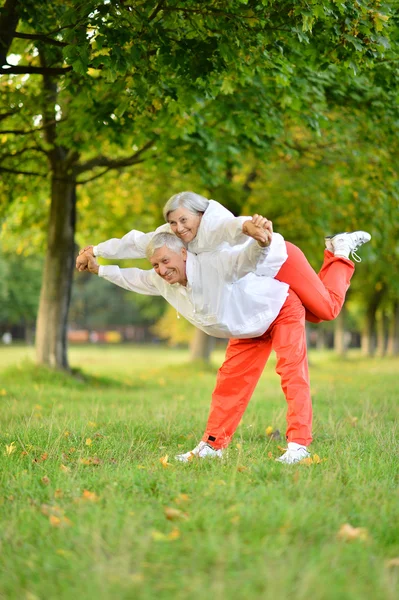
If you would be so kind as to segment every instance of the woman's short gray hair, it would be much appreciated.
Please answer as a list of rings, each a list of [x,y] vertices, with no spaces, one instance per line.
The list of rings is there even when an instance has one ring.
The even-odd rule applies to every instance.
[[[208,207],[209,203],[208,199],[200,195],[190,191],[185,191],[174,195],[167,201],[163,209],[163,215],[166,222],[168,221],[168,214],[180,207],[184,207],[193,214],[204,213]]]
[[[146,255],[149,261],[151,259],[157,249],[167,246],[171,250],[176,253],[180,253],[181,249],[185,247],[184,243],[178,237],[171,233],[166,232],[162,232],[154,235],[151,240],[147,247],[146,251]]]

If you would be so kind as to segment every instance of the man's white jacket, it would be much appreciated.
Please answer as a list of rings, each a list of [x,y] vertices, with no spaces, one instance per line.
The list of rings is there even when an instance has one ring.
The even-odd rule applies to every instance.
[[[271,245],[267,248],[262,248],[253,240],[246,244],[235,247],[223,247],[214,252],[187,253],[186,271],[187,285],[169,284],[152,270],[144,270],[136,268],[121,269],[117,266],[100,266],[98,275],[121,287],[141,294],[162,296],[182,315],[191,323],[208,334],[220,338],[250,338],[262,335],[276,318],[287,297],[289,285],[273,279],[287,258],[286,246],[282,236],[274,232]]]

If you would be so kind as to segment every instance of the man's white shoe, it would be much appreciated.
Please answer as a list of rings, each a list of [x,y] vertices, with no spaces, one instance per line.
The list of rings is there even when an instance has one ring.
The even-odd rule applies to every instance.
[[[294,442],[289,442],[287,451],[280,457],[276,459],[276,461],[287,464],[293,464],[298,462],[305,458],[310,457],[310,453],[307,450],[305,446],[298,444]]]
[[[370,241],[371,239],[371,235],[364,231],[357,231],[353,232],[346,232],[337,234],[333,236],[326,236],[325,239],[326,248],[336,256],[347,258],[351,255],[354,261],[361,262],[361,258],[356,254],[356,250],[362,245]]]
[[[175,456],[175,459],[181,462],[189,462],[196,458],[216,458],[214,457],[222,458],[223,454],[223,450],[221,449],[216,450],[202,440],[193,450],[186,453]]]

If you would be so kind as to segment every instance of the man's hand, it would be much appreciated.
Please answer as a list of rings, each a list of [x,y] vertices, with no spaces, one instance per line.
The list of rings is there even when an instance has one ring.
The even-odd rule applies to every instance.
[[[76,260],[76,267],[79,271],[83,271],[88,270],[88,257],[89,255],[94,256],[93,251],[93,246],[91,245],[92,246],[88,246],[80,251],[78,256]]]
[[[87,257],[87,269],[90,273],[97,274],[98,274],[99,270],[99,266],[96,259],[92,254],[88,253],[84,255]]]
[[[273,226],[271,221],[256,213],[252,218],[252,220],[245,221],[242,229],[243,233],[251,237],[256,240],[261,247],[266,247],[270,245],[272,238],[273,230]]]

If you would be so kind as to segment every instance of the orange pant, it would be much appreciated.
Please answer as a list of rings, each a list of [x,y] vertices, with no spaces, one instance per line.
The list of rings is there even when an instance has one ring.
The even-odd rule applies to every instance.
[[[246,339],[233,339],[229,341],[225,360],[218,373],[216,386],[213,393],[210,412],[204,435],[202,439],[217,449],[227,447],[241,419],[272,350],[276,351],[277,359],[276,371],[281,376],[281,385],[288,403],[287,422],[287,440],[307,445],[311,442],[312,407],[311,403],[307,356],[305,328],[305,310],[297,295],[291,290],[277,318],[261,337]]]
[[[324,261],[318,276],[301,250],[290,242],[286,242],[288,258],[279,271],[275,278],[290,285],[290,287],[299,297],[306,309],[306,320],[317,323],[326,320],[331,320],[337,317],[344,303],[346,292],[349,287],[355,266],[351,260],[340,257],[336,257],[330,252],[326,250],[324,254]]]

